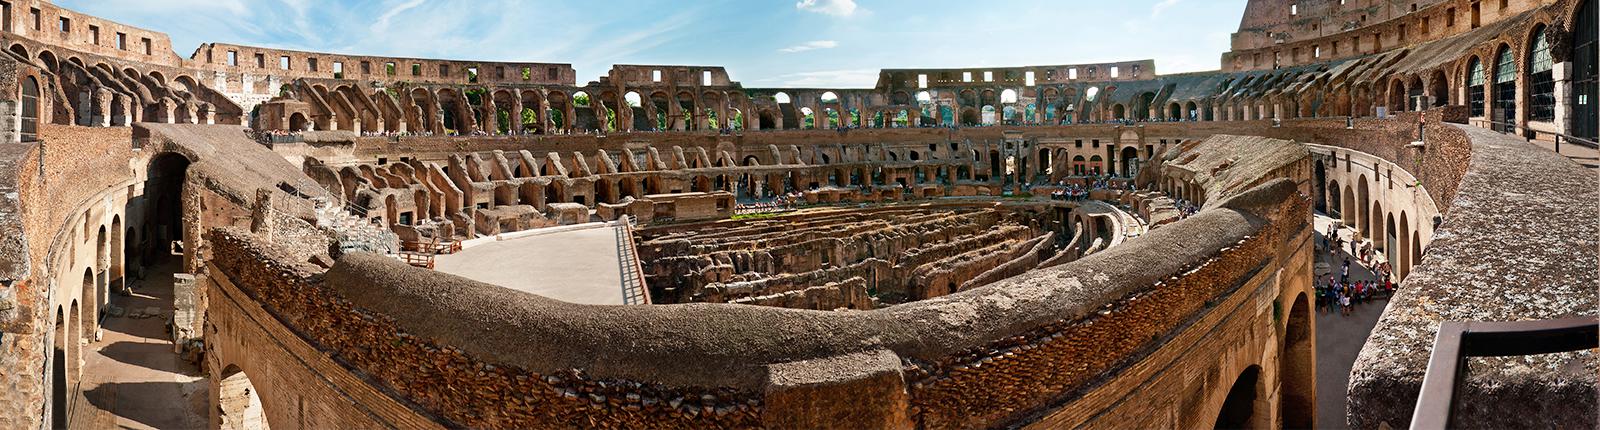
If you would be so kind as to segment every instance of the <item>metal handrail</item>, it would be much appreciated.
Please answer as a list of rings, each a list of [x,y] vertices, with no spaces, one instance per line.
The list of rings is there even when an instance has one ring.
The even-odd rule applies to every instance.
[[[1481,322],[1445,321],[1440,326],[1411,421],[1411,429],[1445,429],[1451,427],[1450,415],[1454,405],[1456,389],[1460,388],[1466,357],[1519,356],[1594,349],[1600,342],[1600,319],[1590,316],[1548,320],[1509,322]]]
[[[1563,139],[1580,146],[1592,149],[1600,149],[1600,142],[1590,140],[1562,133],[1554,133],[1543,131],[1539,131],[1539,133],[1555,135],[1555,152],[1560,153],[1561,144]],[[1517,126],[1516,124],[1496,121],[1486,119],[1481,122],[1510,128],[1507,130],[1514,130]],[[1489,130],[1510,135],[1516,135],[1511,131],[1497,131],[1492,128]]]

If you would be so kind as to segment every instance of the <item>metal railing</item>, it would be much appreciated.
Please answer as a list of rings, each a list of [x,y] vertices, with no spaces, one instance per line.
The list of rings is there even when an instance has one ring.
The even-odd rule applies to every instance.
[[[1555,152],[1560,153],[1563,140],[1569,144],[1576,145],[1591,149],[1600,149],[1600,142],[1598,142],[1562,133],[1555,133],[1538,130],[1533,130],[1538,133],[1550,135],[1554,136],[1554,144]],[[1517,124],[1495,121],[1486,119],[1478,122],[1491,125],[1490,130],[1504,134],[1523,137],[1514,132],[1518,128]]]
[[[1440,326],[1411,421],[1411,429],[1451,429],[1451,414],[1455,401],[1455,393],[1461,385],[1466,359],[1471,357],[1520,356],[1595,349],[1600,342],[1600,320],[1593,316],[1548,320],[1509,322],[1477,322],[1445,321]]]
[[[616,232],[619,249],[619,263],[622,277],[623,289],[623,304],[627,305],[644,304],[650,304],[651,300],[647,283],[645,279],[642,264],[636,253],[636,246],[633,231],[635,227],[634,218],[624,215],[616,224]]]

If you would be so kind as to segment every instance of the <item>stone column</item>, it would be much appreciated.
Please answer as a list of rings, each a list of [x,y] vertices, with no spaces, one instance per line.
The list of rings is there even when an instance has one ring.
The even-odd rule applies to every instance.
[[[513,133],[520,134],[524,131],[524,125],[522,119],[524,109],[520,95],[514,92],[508,114],[509,128]]]
[[[273,196],[271,190],[264,188],[260,188],[256,190],[255,204],[251,212],[251,232],[270,240],[274,233],[274,228],[271,221],[272,201]]]
[[[203,227],[201,195],[199,190],[201,186],[200,182],[194,178],[192,171],[182,187],[181,198],[182,245],[183,255],[181,271],[185,273],[197,273],[201,265],[199,249],[203,240],[202,235]]]

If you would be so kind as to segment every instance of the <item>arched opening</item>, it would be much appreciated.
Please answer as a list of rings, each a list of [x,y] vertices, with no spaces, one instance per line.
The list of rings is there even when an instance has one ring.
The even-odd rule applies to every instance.
[[[1390,84],[1388,99],[1388,106],[1391,113],[1396,112],[1401,112],[1405,111],[1408,105],[1406,97],[1407,93],[1403,81],[1399,79],[1395,79]]]
[[[1137,148],[1132,146],[1123,147],[1119,156],[1122,165],[1120,170],[1123,176],[1130,177],[1137,175],[1142,163],[1139,157]]]
[[[1398,255],[1398,258],[1392,258],[1397,262],[1391,264],[1394,270],[1396,277],[1395,282],[1401,282],[1408,273],[1413,262],[1410,253],[1412,239],[1410,233],[1410,222],[1408,213],[1401,212],[1397,229],[1399,237],[1399,241],[1392,254]]]
[[[125,245],[124,233],[120,215],[113,217],[110,232],[111,236],[109,241],[110,255],[110,271],[108,285],[98,303],[109,303],[109,290],[116,290],[121,288],[125,281],[125,261],[124,257]]]
[[[1419,111],[1426,110],[1430,105],[1423,102],[1423,99],[1425,86],[1420,77],[1413,77],[1408,85],[1407,102],[1407,110],[1412,110]]]
[[[1117,120],[1122,120],[1126,119],[1126,115],[1125,108],[1122,104],[1116,104],[1112,106],[1112,119]]]
[[[1404,248],[1395,246],[1397,243],[1397,228],[1394,215],[1391,213],[1385,215],[1385,235],[1384,233],[1385,256],[1388,263],[1391,268],[1399,268],[1399,256],[1404,252]]]
[[[1516,126],[1516,86],[1517,68],[1511,48],[1507,45],[1502,45],[1499,49],[1494,73],[1493,108],[1490,119],[1496,123],[1493,128],[1498,131],[1507,132],[1512,131]]]
[[[964,108],[961,113],[961,125],[966,126],[975,126],[979,124],[980,118],[977,110],[972,108]]]
[[[1288,316],[1280,357],[1282,361],[1279,371],[1281,384],[1280,395],[1282,400],[1279,409],[1282,416],[1283,428],[1296,429],[1309,429],[1315,426],[1315,345],[1313,329],[1306,293],[1299,293],[1295,299]]]
[[[1380,201],[1373,200],[1370,215],[1372,219],[1363,221],[1370,228],[1362,231],[1369,238],[1372,243],[1373,252],[1381,252],[1386,248],[1384,224],[1385,220],[1385,215]]]
[[[1344,202],[1346,195],[1343,188],[1341,188],[1337,180],[1329,181],[1329,188],[1331,193],[1329,196],[1329,212],[1327,212],[1330,216],[1336,219],[1342,219],[1343,209],[1345,207]]]
[[[78,341],[76,336],[70,336],[64,309],[58,305],[55,316],[55,326],[51,362],[51,392],[50,415],[53,428],[67,428],[68,420],[68,398],[69,382],[67,365],[69,344],[74,344]]]
[[[1529,121],[1554,122],[1556,105],[1555,92],[1555,83],[1553,69],[1554,62],[1550,50],[1547,28],[1541,25],[1533,31],[1528,49],[1527,60],[1528,67],[1527,74],[1528,109]]]
[[[1339,208],[1340,218],[1345,225],[1358,227],[1356,219],[1360,211],[1353,188],[1347,185],[1343,192],[1342,203]]]
[[[801,116],[801,128],[806,129],[812,129],[817,128],[817,124],[818,124],[816,116],[811,108],[807,107],[801,107],[798,112]]]
[[[1485,113],[1485,89],[1486,77],[1483,64],[1477,57],[1471,57],[1468,64],[1467,89],[1469,115],[1473,117],[1482,117]]]
[[[1327,188],[1328,182],[1326,178],[1326,169],[1323,161],[1317,160],[1314,164],[1314,204],[1315,210],[1327,214],[1331,214],[1327,198]],[[1333,188],[1337,189],[1336,182]]]
[[[182,199],[189,160],[183,156],[175,153],[166,153],[157,156],[151,163],[145,184],[145,208],[144,225],[140,237],[146,238],[147,247],[142,254],[141,261],[147,265],[156,265],[162,263],[176,251],[184,249],[181,243],[183,239]]]
[[[1359,177],[1356,187],[1357,204],[1357,208],[1358,215],[1356,220],[1357,228],[1362,234],[1370,238],[1373,236],[1372,232],[1374,231],[1369,221],[1370,214],[1369,210],[1372,205],[1368,197],[1368,182],[1364,175]]]
[[[1420,264],[1423,254],[1422,248],[1423,246],[1420,239],[1420,234],[1416,231],[1411,232],[1410,247],[1410,261],[1409,266],[1415,267],[1413,266]]]
[[[1258,411],[1258,401],[1262,396],[1260,372],[1259,366],[1252,365],[1243,371],[1235,380],[1220,410],[1214,427],[1218,429],[1238,429],[1261,428],[1267,427],[1259,424],[1264,419],[1265,411]]]
[[[1600,11],[1597,11],[1596,0],[1584,0],[1576,10],[1574,29],[1571,33],[1572,40],[1570,44],[1572,51],[1570,57],[1573,62],[1572,92],[1567,103],[1573,107],[1572,135],[1592,141],[1600,140],[1600,90],[1600,65],[1600,40],[1600,26],[1596,26],[1600,18]]]
[[[1432,107],[1442,107],[1448,105],[1450,100],[1449,93],[1449,87],[1445,73],[1441,70],[1434,72],[1430,79],[1429,90],[1429,95],[1432,99]]]
[[[23,78],[21,83],[20,134],[20,142],[38,142],[39,99],[40,91],[37,80],[31,76]]]
[[[266,430],[270,428],[260,394],[247,375],[237,365],[229,365],[221,373],[215,400],[218,423],[222,429],[249,430]]]
[[[305,115],[299,112],[291,114],[289,121],[289,131],[299,132],[300,131],[307,131],[307,127],[308,121]]]

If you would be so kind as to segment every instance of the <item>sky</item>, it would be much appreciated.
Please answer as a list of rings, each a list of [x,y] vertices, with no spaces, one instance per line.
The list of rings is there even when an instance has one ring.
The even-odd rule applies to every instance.
[[[614,64],[650,64],[724,66],[745,87],[815,87],[866,88],[875,85],[878,71],[885,68],[944,68],[1074,64],[1155,59],[1158,74],[1216,70],[1243,13],[1246,0],[1000,0],[972,1],[888,0],[151,0],[55,0],[58,5],[103,18],[169,34],[179,55],[188,58],[201,43],[213,42],[330,53],[466,60],[571,63],[582,84],[598,79]]]

